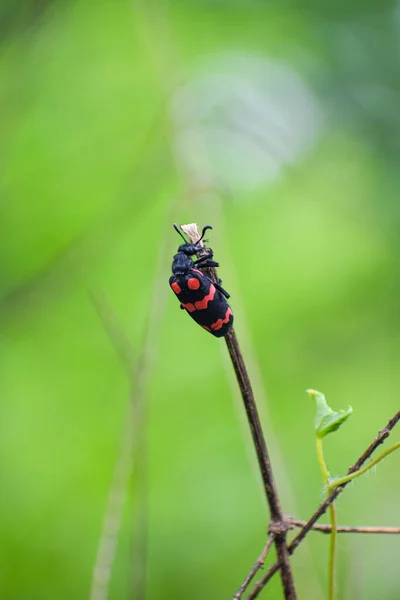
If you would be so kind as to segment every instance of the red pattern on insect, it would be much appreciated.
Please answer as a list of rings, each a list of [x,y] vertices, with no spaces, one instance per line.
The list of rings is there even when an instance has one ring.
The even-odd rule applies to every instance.
[[[171,287],[176,294],[178,294],[182,291],[178,283],[177,282],[173,282],[171,285]]]
[[[196,311],[194,304],[190,303],[181,303],[181,306],[186,309],[189,313]]]
[[[230,315],[232,315],[232,311],[229,306],[226,311],[224,319],[219,319],[211,325],[211,329],[214,331],[221,329],[223,325],[228,323],[229,321]]]
[[[210,287],[210,291],[203,299],[198,301],[194,303],[182,303],[182,306],[191,313],[197,310],[203,310],[207,309],[208,305],[214,298],[216,291],[215,285],[211,284]]]
[[[200,285],[200,283],[198,279],[196,278],[191,278],[187,280],[188,286],[188,288],[192,290],[196,290],[199,289]]]

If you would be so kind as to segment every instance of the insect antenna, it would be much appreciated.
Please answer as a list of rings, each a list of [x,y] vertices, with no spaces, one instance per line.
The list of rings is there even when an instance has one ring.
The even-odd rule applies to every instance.
[[[203,226],[201,237],[195,243],[196,246],[204,237],[205,233],[208,229],[212,229],[212,226],[208,225],[204,227]]]
[[[188,243],[183,234],[178,227],[178,226],[175,222],[173,225],[174,228],[183,239],[186,245]]]

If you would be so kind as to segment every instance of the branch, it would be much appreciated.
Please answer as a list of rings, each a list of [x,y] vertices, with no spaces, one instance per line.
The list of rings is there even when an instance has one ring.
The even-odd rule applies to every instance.
[[[147,388],[151,370],[155,362],[158,345],[158,339],[166,296],[161,275],[166,268],[165,261],[168,255],[166,251],[166,240],[164,236],[159,248],[149,308],[145,322],[140,354],[135,358],[128,336],[102,294],[90,290],[89,295],[110,341],[123,363],[131,385],[130,396],[121,437],[121,441],[110,489],[92,578],[90,600],[104,600],[108,598],[111,574],[115,559],[119,533],[130,480],[135,472],[137,486],[135,496],[135,534],[132,552],[132,589],[136,599],[142,600],[146,598],[147,529],[148,525],[147,506],[147,416]]]
[[[259,417],[251,384],[234,330],[232,328],[225,337],[225,339],[239,385],[247,416],[250,427],[264,486],[264,489],[269,507],[271,520],[270,531],[275,534],[274,542],[281,567],[281,577],[286,599],[291,600],[297,598],[291,569],[288,549],[286,541],[287,525],[282,511],[271,464]]]
[[[317,509],[288,547],[289,554],[292,554],[310,531],[311,531],[318,520],[326,511],[330,505],[342,492],[349,482],[347,482],[342,485],[335,488],[326,499]],[[362,466],[371,456],[378,446],[384,442],[400,419],[400,411],[398,411],[389,421],[385,428],[379,431],[376,437],[354,464],[348,470],[349,475],[359,470]],[[252,600],[257,597],[265,585],[280,568],[280,560],[278,560],[268,571],[265,575],[255,586],[253,590],[246,600]]]
[[[132,390],[125,417],[120,442],[108,495],[107,503],[92,578],[90,594],[90,600],[104,600],[108,597],[112,571],[117,550],[118,539],[121,526],[129,482],[133,467],[133,442],[135,430],[135,414],[138,410],[137,391],[134,382],[136,378],[134,371],[139,368],[140,361],[135,360],[131,345],[123,329],[117,321],[113,312],[102,294],[89,291],[89,296],[109,339],[123,363],[127,374],[131,381]]]
[[[336,532],[339,533],[375,534],[391,534],[400,535],[400,527],[374,526],[336,526]],[[268,537],[267,543],[260,556],[255,563],[246,579],[234,597],[234,600],[239,600],[251,582],[254,576],[264,565],[265,559],[272,542],[271,537]],[[331,534],[332,530],[332,526],[329,524],[315,524],[311,530],[325,534]],[[304,520],[293,519],[291,518],[289,522],[289,529],[302,528],[308,523]]]
[[[365,466],[352,474],[349,474],[344,477],[331,480],[328,486],[328,490],[330,491],[337,487],[343,486],[358,477],[362,475],[366,472],[371,468],[377,464],[387,456],[396,450],[400,448],[400,442],[398,442],[393,445],[382,452],[379,456],[375,458],[369,463]]]
[[[336,531],[339,533],[350,533],[373,534],[400,534],[400,527],[389,527],[367,526],[337,526]],[[316,524],[312,527],[312,531],[322,532],[320,533],[330,534],[332,530],[331,525],[327,524]],[[308,523],[302,520],[292,519],[290,521],[290,528],[302,528]]]
[[[274,542],[281,567],[281,578],[286,600],[296,600],[297,596],[295,589],[286,539],[288,527],[282,511],[271,464],[251,384],[235,332],[233,328],[226,334],[225,339],[237,379],[244,404],[262,477],[265,493],[269,507],[271,520],[270,527],[270,532],[274,534]],[[194,243],[199,239],[199,232],[196,224],[182,226],[183,231],[187,234],[190,240]],[[218,283],[219,279],[215,267],[207,270],[212,280]]]
[[[262,568],[264,564],[266,557],[274,540],[274,534],[269,534],[266,544],[251,570],[243,583],[236,594],[234,595],[233,600],[240,600],[243,594],[251,582],[258,570]]]

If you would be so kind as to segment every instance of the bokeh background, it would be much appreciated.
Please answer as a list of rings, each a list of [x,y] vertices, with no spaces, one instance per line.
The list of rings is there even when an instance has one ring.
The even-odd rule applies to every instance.
[[[264,544],[268,516],[251,446],[223,340],[214,339],[183,314],[168,284],[171,258],[180,242],[171,222],[213,224],[208,240],[221,264],[220,275],[231,294],[237,330],[256,390],[286,512],[307,519],[323,497],[322,483],[316,459],[313,427],[314,405],[304,392],[309,386],[324,391],[334,409],[353,406],[354,414],[342,429],[325,442],[331,474],[343,474],[399,407],[400,355],[399,282],[400,4],[389,0],[185,1],[166,1],[2,0],[0,11],[0,205],[0,461],[1,599],[28,600],[103,598],[108,586],[110,599],[231,599]],[[340,599],[394,600],[400,597],[397,537],[339,537],[337,594]],[[399,459],[393,454],[371,475],[350,486],[337,504],[340,524],[399,525]],[[296,553],[293,562],[300,598],[326,598],[328,538],[314,532]],[[108,505],[108,532],[94,583],[92,576]],[[282,598],[277,577],[260,597]],[[122,505],[123,518],[114,557],[113,541]]]

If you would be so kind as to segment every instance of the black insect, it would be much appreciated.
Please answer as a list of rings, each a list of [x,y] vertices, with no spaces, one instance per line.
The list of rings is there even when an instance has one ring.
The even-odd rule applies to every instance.
[[[200,269],[220,266],[217,262],[213,261],[213,251],[208,248],[208,253],[193,261],[190,257],[205,249],[198,245],[203,238],[207,230],[213,227],[205,226],[199,239],[196,243],[188,243],[175,223],[174,228],[183,239],[185,243],[179,246],[177,254],[173,257],[172,270],[173,275],[169,278],[169,284],[181,303],[181,309],[185,309],[192,318],[202,327],[217,337],[224,337],[233,325],[233,313],[226,300],[230,296],[218,283],[214,282]]]

